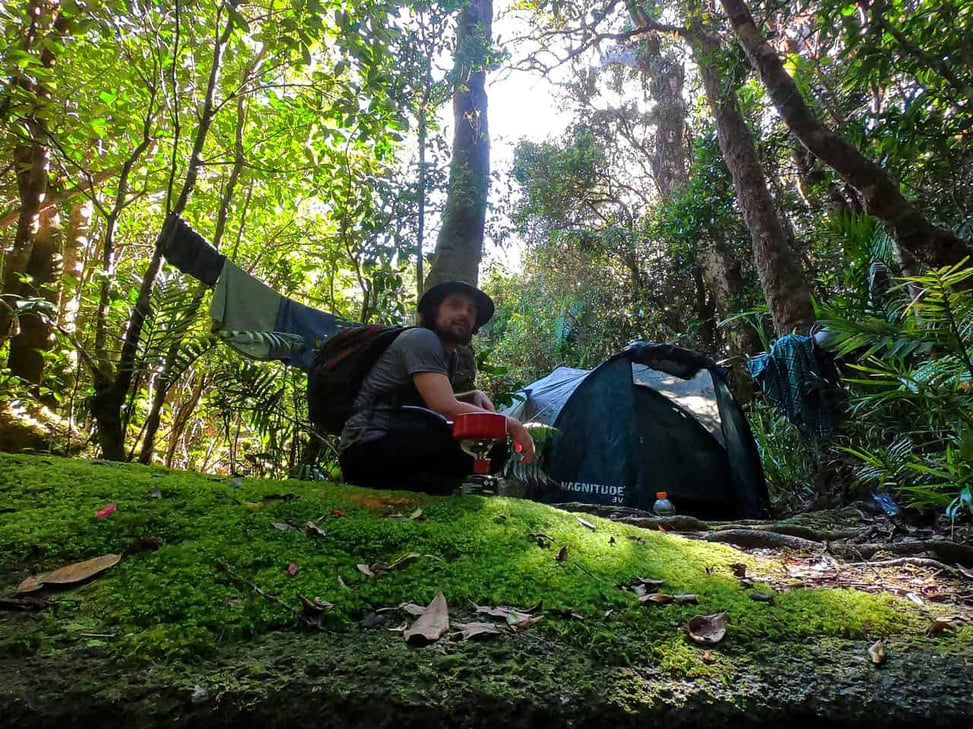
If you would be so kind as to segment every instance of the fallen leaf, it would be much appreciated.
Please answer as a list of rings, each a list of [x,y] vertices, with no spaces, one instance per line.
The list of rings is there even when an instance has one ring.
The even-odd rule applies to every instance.
[[[715,662],[715,658],[712,650],[707,649],[701,656],[703,663],[707,664],[711,664]]]
[[[746,589],[753,587],[755,583],[752,579],[748,578],[739,578],[739,582],[742,587]]]
[[[21,597],[0,597],[0,610],[32,611],[45,609],[48,605],[47,597],[39,596],[26,595]]]
[[[323,537],[327,534],[313,521],[308,521],[305,525],[305,532],[310,536],[314,536]]]
[[[775,597],[773,594],[761,592],[753,592],[749,594],[751,600],[759,602],[773,603],[775,601]]]
[[[285,532],[294,530],[293,526],[284,522],[271,522],[272,526],[276,529]]]
[[[415,646],[421,646],[438,640],[449,629],[448,605],[441,590],[429,605],[423,615],[418,618],[404,634],[407,644]]]
[[[369,565],[360,563],[356,565],[357,569],[370,578],[375,576]]]
[[[674,604],[698,604],[698,600],[696,594],[672,594],[672,600]]]
[[[673,602],[673,596],[667,594],[657,593],[650,593],[642,596],[638,598],[641,603],[651,602],[660,605],[664,605]]]
[[[557,616],[566,619],[572,619],[580,621],[586,620],[583,616],[568,608],[557,608],[550,611]]]
[[[106,517],[110,515],[116,511],[117,507],[115,503],[110,503],[100,510],[95,513],[95,518],[102,518]]]
[[[426,611],[428,607],[415,604],[416,603],[402,603],[395,609],[400,609],[416,617],[423,615]]]
[[[729,565],[729,566],[732,571],[734,576],[741,579],[747,577],[747,565],[742,563],[733,563]]]
[[[386,629],[390,632],[394,632],[403,633],[408,630],[408,622],[403,622],[398,626]]]
[[[579,523],[586,528],[596,532],[597,527],[592,523],[586,520],[579,516],[575,517]]]
[[[916,593],[912,592],[908,592],[904,597],[917,605],[922,606],[924,605],[924,601]]]
[[[538,608],[523,610],[508,606],[499,606],[495,607],[487,606],[475,605],[475,611],[479,614],[483,614],[505,620],[507,623],[512,624],[531,618],[533,612]]]
[[[513,622],[508,621],[508,624],[516,630],[523,631],[532,627],[542,620],[544,616],[529,616],[520,620]]]
[[[291,562],[288,566],[286,571],[288,575],[292,577],[295,575],[299,568],[298,564],[295,562]]]
[[[340,587],[343,588],[347,588],[347,586],[343,579],[339,574],[337,577],[337,581]]]
[[[706,615],[693,617],[684,627],[690,639],[701,645],[714,645],[722,640],[726,632],[725,624],[723,619],[724,613]]]
[[[501,634],[501,627],[494,623],[480,622],[472,622],[470,623],[454,623],[453,626],[458,632],[453,635],[453,639],[465,641],[478,638],[482,638]]]
[[[419,520],[423,518],[423,508],[417,508],[409,517],[410,520]]]
[[[664,584],[664,580],[640,577],[636,577],[631,581],[634,586],[643,588],[647,592],[655,592]]]
[[[667,530],[660,524],[658,525],[657,526],[657,530],[660,532],[667,533]]]
[[[297,595],[302,604],[301,619],[305,622],[318,628],[323,628],[324,616],[326,612],[334,608],[334,604],[323,600],[317,597],[310,599],[301,594]]]
[[[330,511],[330,515],[337,517],[347,517],[346,513],[341,510],[337,509],[333,509]]]
[[[550,546],[553,542],[553,538],[546,534],[542,532],[531,532],[528,536],[537,540],[538,545],[545,548]]]
[[[556,562],[565,562],[568,557],[568,551],[566,546],[562,546],[558,553],[556,557]]]
[[[927,634],[931,636],[947,630],[953,630],[954,628],[953,622],[954,618],[951,616],[941,616],[936,618],[927,630]]]
[[[122,556],[118,554],[108,554],[98,557],[59,568],[53,571],[27,577],[18,587],[15,592],[19,593],[32,592],[46,585],[53,584],[65,585],[77,583],[88,579],[108,569],[116,564],[121,560]]]
[[[631,535],[628,535],[628,538],[634,541],[638,544],[641,545],[645,545],[645,541],[643,537]]]
[[[879,639],[867,649],[867,653],[871,661],[876,665],[881,665],[886,661],[887,655],[883,640]]]
[[[609,546],[615,546],[616,544],[616,540],[614,536],[611,536],[609,542]]]

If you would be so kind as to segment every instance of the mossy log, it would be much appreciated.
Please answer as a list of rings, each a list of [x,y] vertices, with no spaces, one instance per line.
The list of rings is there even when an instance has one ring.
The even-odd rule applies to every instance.
[[[765,562],[731,547],[639,528],[589,515],[583,525],[574,514],[532,502],[494,497],[438,497],[305,482],[233,481],[140,466],[0,455],[0,593],[13,602],[22,579],[105,554],[123,554],[122,562],[78,585],[29,593],[38,608],[0,610],[0,726],[33,727],[424,727],[765,727],[965,727],[973,710],[973,629],[962,605],[919,605],[892,595],[841,589],[787,589],[765,604],[749,599],[753,590],[775,591],[758,579],[746,590],[733,574],[742,560],[758,576]],[[441,639],[422,648],[408,645],[398,628],[413,619],[402,603],[428,604],[440,591],[447,597],[451,627]],[[497,634],[483,643],[458,640],[458,623],[493,619],[475,611],[477,606],[513,605],[539,619],[517,629],[501,618]],[[683,628],[694,615],[724,613],[727,635],[715,645],[694,644]],[[697,601],[658,605],[638,599],[643,579],[663,580],[659,592],[693,594]],[[889,657],[879,666],[870,661],[866,648],[882,638]],[[935,617],[951,621],[948,629],[929,634]]]

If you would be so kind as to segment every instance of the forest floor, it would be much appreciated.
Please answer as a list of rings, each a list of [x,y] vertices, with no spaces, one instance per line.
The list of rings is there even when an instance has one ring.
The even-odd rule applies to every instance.
[[[217,478],[137,465],[0,454],[0,714],[6,726],[127,727],[183,726],[288,727],[686,726],[765,726],[966,727],[973,709],[973,557],[967,532],[899,521],[855,507],[775,522],[708,523],[681,516],[658,520],[637,512],[494,497],[438,497],[296,481],[280,482]]]

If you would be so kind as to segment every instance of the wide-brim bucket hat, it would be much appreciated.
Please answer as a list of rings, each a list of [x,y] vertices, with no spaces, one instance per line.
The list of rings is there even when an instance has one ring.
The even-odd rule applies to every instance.
[[[420,314],[424,316],[433,316],[440,303],[450,294],[459,293],[471,297],[477,305],[477,311],[475,329],[479,330],[492,318],[495,312],[495,306],[493,301],[487,294],[470,284],[460,281],[444,281],[428,289],[420,299],[417,307]]]

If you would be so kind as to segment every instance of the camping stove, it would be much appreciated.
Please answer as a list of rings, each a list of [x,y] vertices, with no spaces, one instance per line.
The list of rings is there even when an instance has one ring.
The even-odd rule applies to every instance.
[[[474,458],[473,476],[465,481],[461,489],[462,493],[496,493],[495,480],[489,476],[490,466],[489,453],[496,443],[506,441],[507,437],[507,424],[505,416],[495,413],[465,413],[455,416],[453,424],[453,437],[459,444],[463,451]]]

